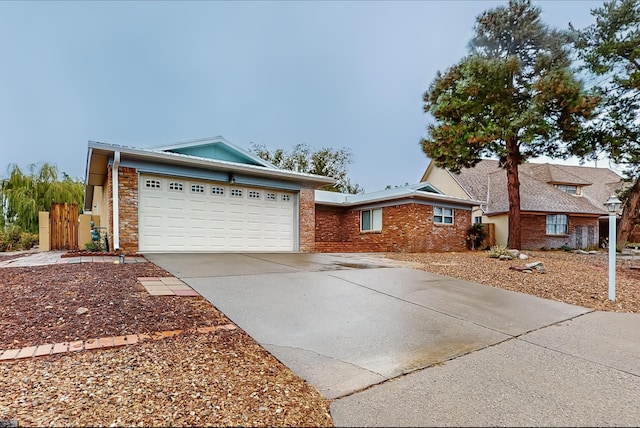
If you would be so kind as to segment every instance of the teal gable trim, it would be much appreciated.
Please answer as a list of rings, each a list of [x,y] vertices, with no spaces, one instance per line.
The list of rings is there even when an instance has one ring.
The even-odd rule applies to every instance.
[[[226,161],[257,166],[264,166],[244,154],[225,145],[220,143],[210,143],[203,145],[171,149],[166,151],[180,154],[193,156],[210,159]]]
[[[136,161],[124,159],[120,164],[121,166],[135,168],[141,173],[145,173],[186,178],[193,178],[228,183],[230,178],[230,173],[226,171],[220,171],[196,168],[167,164],[163,164],[141,161]],[[234,178],[236,183],[243,185],[272,188],[277,189],[297,191],[302,187],[297,183],[258,177],[254,177],[242,174],[233,173]]]

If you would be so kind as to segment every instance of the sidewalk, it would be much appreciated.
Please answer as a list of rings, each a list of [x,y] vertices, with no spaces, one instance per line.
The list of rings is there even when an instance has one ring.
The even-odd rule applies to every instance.
[[[5,261],[0,261],[0,268],[13,267],[22,267],[39,266],[57,264],[94,263],[118,263],[120,259],[116,256],[87,256],[69,257],[61,258],[67,251],[51,251],[49,252],[41,252],[32,254],[22,257]],[[124,263],[138,263],[147,261],[143,256],[127,256]]]

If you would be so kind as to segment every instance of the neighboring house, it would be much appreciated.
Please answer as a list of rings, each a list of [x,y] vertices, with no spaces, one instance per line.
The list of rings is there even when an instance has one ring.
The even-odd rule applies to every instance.
[[[608,213],[603,203],[623,185],[622,178],[611,169],[551,164],[526,163],[519,166],[521,209],[521,231],[522,247],[530,249],[547,248],[557,248],[565,245],[576,248],[588,248],[597,247],[601,239],[608,235],[607,225]],[[473,208],[473,222],[495,223],[496,244],[506,245],[508,236],[508,213],[509,209],[506,172],[496,160],[484,159],[473,168],[464,169],[457,175],[430,162],[421,180],[428,181],[446,193],[457,196],[486,202]]]
[[[461,250],[465,248],[466,233],[471,221],[471,209],[478,201],[444,195],[428,183],[363,195],[348,195],[314,190],[336,181],[327,177],[278,169],[269,163],[221,138],[215,137],[151,149],[146,149],[95,142],[88,143],[84,212],[91,214],[107,233],[111,248],[129,252],[170,252],[383,251]]]
[[[399,252],[460,251],[467,248],[466,236],[471,223],[471,208],[480,202],[458,197],[445,195],[429,183],[424,183],[358,195],[348,195],[316,190],[316,252]]]

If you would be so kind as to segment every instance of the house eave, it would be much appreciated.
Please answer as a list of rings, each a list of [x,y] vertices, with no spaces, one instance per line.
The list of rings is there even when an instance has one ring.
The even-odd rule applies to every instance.
[[[85,183],[89,183],[89,176],[93,174],[106,177],[106,165],[99,167],[100,171],[91,170],[91,157],[99,154],[111,156],[118,150],[123,157],[135,160],[143,160],[208,169],[213,169],[226,172],[240,172],[259,177],[272,178],[305,183],[316,187],[320,187],[329,184],[335,184],[336,180],[332,178],[311,174],[275,169],[263,166],[245,165],[227,161],[216,160],[169,152],[161,152],[154,150],[129,147],[91,141],[88,145],[88,165]]]

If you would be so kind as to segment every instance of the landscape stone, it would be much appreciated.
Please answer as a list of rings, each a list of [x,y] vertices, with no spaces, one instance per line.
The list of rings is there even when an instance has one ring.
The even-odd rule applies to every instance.
[[[88,309],[84,307],[81,307],[77,309],[76,312],[77,315],[82,315],[89,312],[89,310]]]
[[[524,260],[530,259],[529,258],[529,256],[525,254],[522,253],[518,255],[519,259]]]
[[[512,260],[513,258],[512,256],[508,255],[500,255],[499,258],[499,260]]]

